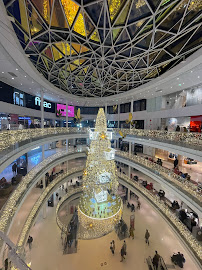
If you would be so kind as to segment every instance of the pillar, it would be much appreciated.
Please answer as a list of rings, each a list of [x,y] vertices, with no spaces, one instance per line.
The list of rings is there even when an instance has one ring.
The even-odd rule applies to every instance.
[[[131,200],[130,199],[130,189],[128,188],[127,201]]]
[[[66,139],[66,152],[68,152],[68,139]]]
[[[131,100],[131,106],[130,111],[133,115],[133,100]],[[132,128],[131,124],[130,127],[131,128]]]
[[[66,99],[66,128],[68,128],[68,101]]]
[[[120,104],[118,104],[118,128],[120,128]]]
[[[131,155],[132,145],[131,141],[130,143],[129,141],[129,155]]]
[[[105,104],[105,112],[106,122],[107,120],[107,104]]]
[[[131,177],[131,166],[128,166],[128,175],[130,179]]]
[[[40,105],[41,109],[41,128],[44,128],[44,105],[43,107],[44,99],[44,94],[42,90],[41,91],[41,101]]]

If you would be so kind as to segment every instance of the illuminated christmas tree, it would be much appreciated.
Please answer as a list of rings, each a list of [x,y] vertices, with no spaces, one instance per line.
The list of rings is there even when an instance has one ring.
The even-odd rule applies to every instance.
[[[122,202],[120,198],[117,194],[118,183],[116,175],[116,167],[114,159],[115,155],[115,151],[111,147],[110,139],[112,138],[112,133],[107,131],[107,126],[104,111],[101,107],[98,113],[94,132],[90,132],[91,143],[87,158],[86,167],[83,174],[83,194],[80,200],[78,211],[79,219],[81,226],[86,229],[85,238],[99,237],[112,231],[116,223],[120,220],[122,213]]]

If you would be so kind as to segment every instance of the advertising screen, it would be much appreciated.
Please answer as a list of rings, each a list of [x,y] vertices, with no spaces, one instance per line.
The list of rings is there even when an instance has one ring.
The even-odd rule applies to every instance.
[[[62,104],[57,104],[57,111],[59,111],[60,110],[62,114],[62,116],[66,116],[66,105]],[[74,106],[68,106],[68,117],[74,117]]]

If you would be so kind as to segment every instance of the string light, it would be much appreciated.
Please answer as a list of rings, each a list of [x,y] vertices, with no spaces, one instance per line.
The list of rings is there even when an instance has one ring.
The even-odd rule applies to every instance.
[[[80,238],[86,239],[99,237],[108,233],[114,229],[114,227],[119,221],[122,215],[122,207],[123,209],[121,198],[117,196],[118,184],[116,173],[116,167],[114,159],[114,155],[110,156],[111,149],[111,145],[107,131],[107,126],[105,114],[103,108],[100,108],[97,116],[94,135],[92,133],[92,139],[86,163],[86,167],[83,176],[83,194],[79,201],[78,214],[80,225],[84,229],[80,231]]]
[[[130,177],[126,176],[125,174],[119,173],[117,172],[118,177],[127,183],[138,191],[148,199],[154,206],[156,208],[164,215],[167,221],[171,223],[173,228],[177,231],[178,234],[185,242],[193,252],[199,261],[201,261],[202,259],[202,251],[201,246],[188,229],[170,209],[159,197],[152,193],[142,186],[139,182],[133,181],[132,181]]]
[[[202,203],[202,197],[201,195],[198,191],[197,185],[196,185],[180,176],[176,174],[171,170],[167,168],[161,166],[151,161],[146,159],[143,157],[136,155],[131,155],[128,153],[120,151],[116,151],[116,156],[118,156],[123,157],[141,165],[147,167],[147,168],[152,170],[159,175],[163,177],[167,182],[171,182],[173,185],[177,185],[182,191],[183,193],[188,194],[188,196],[192,197],[192,200],[196,201],[199,205]]]
[[[33,168],[22,180],[18,185],[9,198],[4,206],[1,211],[0,220],[0,230],[5,233],[7,233],[9,227],[20,205],[30,188],[32,186],[36,183],[37,175],[49,167],[51,163],[64,157],[64,155],[68,156],[73,154],[75,152],[71,152],[61,151],[45,159]],[[0,248],[2,247],[3,243],[2,239],[0,239]]]
[[[44,202],[45,201],[50,197],[51,193],[53,193],[56,186],[58,186],[65,178],[65,181],[67,177],[83,171],[83,167],[79,167],[81,168],[74,168],[62,174],[61,174],[50,183],[42,193],[35,203],[28,216],[19,237],[17,245],[17,250],[19,253],[23,252],[23,248],[25,244],[29,234],[29,232],[34,222],[34,221],[38,214]],[[67,193],[71,196],[75,193],[76,193],[83,190],[81,188],[76,189],[76,190],[73,189]]]

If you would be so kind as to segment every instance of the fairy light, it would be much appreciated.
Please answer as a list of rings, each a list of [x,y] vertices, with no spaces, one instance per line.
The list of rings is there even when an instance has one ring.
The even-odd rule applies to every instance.
[[[126,176],[125,174],[119,173],[117,172],[118,177],[130,185],[137,190],[147,198],[153,204],[155,208],[159,209],[161,212],[171,224],[175,229],[182,238],[193,252],[199,261],[201,261],[202,259],[202,251],[200,243],[194,237],[188,229],[170,209],[167,205],[165,205],[164,201],[160,200],[160,198],[145,188],[138,182],[132,181],[130,177]]]
[[[120,151],[116,151],[116,156],[118,156],[123,157],[141,165],[142,165],[152,170],[159,175],[163,177],[166,181],[178,186],[183,192],[189,196],[200,205],[202,202],[202,198],[201,194],[198,190],[197,185],[196,185],[180,176],[176,174],[171,170],[167,168],[161,166],[151,161],[146,159],[143,157],[135,155],[131,155],[128,153]]]
[[[117,194],[118,183],[116,175],[116,166],[114,160],[114,154],[111,158],[108,154],[111,150],[111,144],[108,137],[106,119],[104,111],[101,107],[97,116],[95,128],[95,134],[92,134],[92,139],[86,163],[86,167],[83,174],[83,194],[79,201],[78,214],[80,225],[85,229],[81,233],[80,237],[86,239],[99,237],[108,233],[114,229],[114,225],[120,220],[122,213],[122,208],[123,208],[121,199]]]
[[[9,227],[21,202],[32,185],[36,182],[36,178],[39,173],[49,166],[50,166],[51,163],[61,159],[64,155],[68,156],[73,154],[75,152],[71,152],[61,151],[45,159],[33,168],[22,180],[18,185],[9,198],[4,206],[1,211],[0,220],[0,230],[5,233],[7,233]],[[0,238],[0,249],[2,246],[3,242]]]
[[[69,176],[71,176],[76,173],[81,172],[82,172],[83,168],[84,167],[79,167],[81,168],[74,168],[60,175],[51,182],[42,193],[34,205],[29,214],[24,225],[19,237],[17,245],[17,251],[21,253],[28,237],[29,232],[32,226],[34,221],[40,210],[44,202],[45,201],[49,198],[51,193],[53,193],[56,186]],[[69,196],[72,196],[73,194],[82,190],[83,189],[79,188],[75,190],[73,188],[72,190],[68,192]]]

